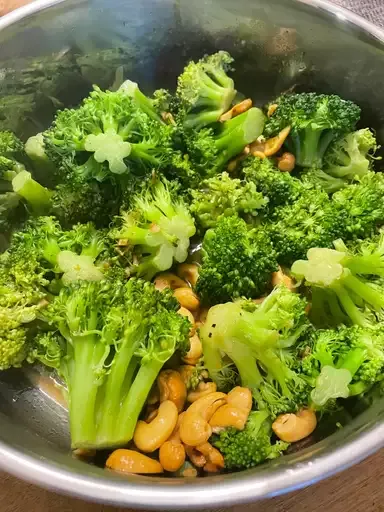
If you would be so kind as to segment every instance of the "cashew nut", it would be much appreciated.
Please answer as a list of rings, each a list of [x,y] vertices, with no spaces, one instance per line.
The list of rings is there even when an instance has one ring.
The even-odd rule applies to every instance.
[[[278,104],[270,104],[268,108],[267,115],[269,117],[270,117],[274,114],[278,107]]]
[[[295,289],[292,279],[288,276],[284,274],[281,268],[279,266],[279,270],[276,272],[272,273],[272,278],[271,282],[273,286],[278,286],[282,284],[286,286],[291,291]]]
[[[149,423],[139,420],[136,426],[133,439],[136,446],[140,451],[147,452],[152,452],[159,448],[171,435],[177,423],[178,417],[178,411],[176,406],[171,400],[167,400],[160,404],[156,417]]]
[[[207,462],[207,461],[204,455],[197,450],[196,448],[191,446],[185,445],[185,450],[188,457],[195,467],[199,468],[203,468]]]
[[[180,413],[177,424],[173,432],[168,440],[160,447],[159,454],[159,459],[162,466],[166,471],[174,472],[179,470],[183,465],[185,461],[186,455],[184,446],[181,442],[179,428],[180,430],[180,424],[183,417],[185,413]]]
[[[278,169],[283,172],[291,172],[295,169],[296,161],[295,157],[292,153],[286,152],[285,152],[281,157],[277,159],[278,161]]]
[[[197,451],[203,454],[207,461],[204,467],[204,470],[210,472],[216,472],[216,469],[213,468],[214,465],[218,470],[224,468],[224,460],[223,456],[218,449],[214,448],[210,443],[206,442],[196,447]]]
[[[256,141],[250,145],[250,151],[253,156],[257,156],[262,158],[269,157],[275,154],[280,150],[284,143],[290,132],[291,128],[290,126],[285,128],[276,136],[264,141],[265,142]]]
[[[190,336],[193,336],[194,335],[196,330],[195,327],[195,320],[194,316],[189,310],[184,307],[180,307],[179,311],[178,309],[178,314],[179,314],[186,317],[190,322],[191,323]]]
[[[195,390],[189,392],[187,396],[187,401],[191,403],[195,402],[196,401],[200,398],[217,391],[217,387],[215,383],[213,382],[200,382]]]
[[[113,452],[106,461],[106,467],[115,471],[125,473],[148,474],[163,473],[163,468],[159,462],[143,454],[136,451],[125,449],[118,449]]]
[[[96,453],[96,450],[91,449],[77,448],[79,449],[75,449],[72,453],[75,458],[82,459],[89,459],[95,457]]]
[[[178,288],[188,288],[188,284],[177,276],[174,273],[164,272],[157,275],[154,282],[156,288],[160,291],[164,290],[166,288],[170,288],[174,290]]]
[[[177,272],[178,276],[182,279],[189,283],[193,288],[196,284],[198,279],[198,267],[196,264],[184,263],[179,265],[178,264]]]
[[[189,350],[182,359],[183,361],[184,362],[190,365],[196,365],[201,357],[203,353],[202,344],[198,335],[196,333],[194,336],[190,337],[189,342],[190,340],[190,348]]]
[[[151,391],[147,400],[147,404],[150,405],[155,405],[160,402],[159,390],[157,385],[155,385],[151,390]]]
[[[182,442],[190,446],[197,446],[206,442],[212,434],[212,429],[209,423],[210,420],[217,409],[226,403],[226,396],[224,393],[216,392],[200,398],[189,406],[181,422],[180,429],[180,435]]]
[[[188,287],[181,287],[174,290],[174,297],[179,301],[180,306],[184,307],[190,311],[194,311],[198,309],[200,305],[200,301],[193,291]]]
[[[291,413],[278,416],[272,426],[274,433],[283,441],[291,443],[299,441],[309,436],[315,429],[317,425],[317,420],[315,412],[310,409],[304,409],[295,414]]]
[[[250,99],[246,99],[241,102],[237,104],[228,111],[221,115],[219,119],[220,122],[224,122],[229,120],[249,110],[252,106],[252,100]]]
[[[213,432],[218,432],[224,428],[233,427],[239,430],[243,430],[252,407],[252,392],[247,388],[237,386],[229,392],[227,399],[228,403],[219,408],[212,417],[209,423]]]
[[[183,410],[186,401],[187,395],[187,391],[186,386],[181,376],[178,371],[172,370],[164,370],[160,372],[157,380],[160,396],[160,404],[168,400],[169,400],[175,404],[179,413]]]

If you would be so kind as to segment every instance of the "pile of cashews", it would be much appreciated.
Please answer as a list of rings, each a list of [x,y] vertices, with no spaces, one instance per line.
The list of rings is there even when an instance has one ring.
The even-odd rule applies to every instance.
[[[216,473],[224,469],[225,465],[223,455],[208,441],[213,434],[230,427],[243,431],[252,407],[252,392],[247,388],[237,386],[227,394],[217,391],[216,383],[202,380],[195,389],[188,389],[190,376],[203,354],[201,343],[196,329],[204,323],[207,311],[201,310],[199,300],[192,290],[198,280],[198,265],[185,263],[178,266],[177,275],[169,272],[159,274],[155,280],[155,285],[159,290],[171,288],[180,304],[179,314],[187,317],[191,323],[190,338],[190,349],[183,359],[184,364],[177,369],[162,370],[157,379],[156,387],[148,398],[145,419],[138,421],[133,438],[133,446],[128,449],[116,449],[109,457],[106,463],[107,468],[121,473],[152,474],[167,472],[179,474],[186,477],[196,477],[199,470],[208,473]],[[278,417],[272,427],[277,437],[288,442],[296,442],[310,435],[317,425],[316,414],[312,410],[306,409],[294,414],[285,414]],[[280,269],[273,276],[274,285],[282,283],[290,287],[294,285]],[[202,378],[210,376],[202,374]],[[186,466],[187,459],[190,464]]]

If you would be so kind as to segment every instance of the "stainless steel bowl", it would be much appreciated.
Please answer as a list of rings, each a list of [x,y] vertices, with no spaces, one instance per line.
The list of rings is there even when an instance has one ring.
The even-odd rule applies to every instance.
[[[236,78],[240,90],[262,103],[290,87],[336,93],[356,101],[363,107],[365,123],[376,128],[380,139],[384,142],[384,32],[355,15],[321,0],[75,0],[40,0],[0,19],[0,129],[7,125],[25,137],[48,124],[57,106],[76,103],[89,89],[93,80],[105,87],[123,72],[149,90],[155,87],[171,86],[186,60],[217,49],[228,49],[236,58]],[[132,507],[175,509],[228,505],[276,495],[314,483],[354,464],[384,445],[384,401],[378,401],[366,409],[352,411],[354,418],[336,432],[319,431],[311,446],[250,471],[195,480],[134,477],[123,478],[72,458],[69,449],[65,410],[46,393],[31,386],[29,377],[18,372],[5,372],[0,375],[0,464],[2,468],[24,479],[54,490],[101,502]],[[1,104],[10,94],[18,94],[19,117],[1,114]],[[25,86],[23,70],[30,65],[30,57],[46,57],[45,63],[35,69],[36,80]],[[79,73],[67,72],[65,63],[75,55]],[[113,64],[97,52],[116,47]],[[59,63],[56,71],[50,71],[52,62]],[[28,98],[32,94],[34,107],[29,107]]]

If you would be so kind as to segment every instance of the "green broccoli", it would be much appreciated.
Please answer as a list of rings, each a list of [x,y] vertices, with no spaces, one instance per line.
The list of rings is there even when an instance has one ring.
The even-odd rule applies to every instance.
[[[278,105],[276,110],[266,123],[265,134],[268,137],[277,135],[283,129],[290,126],[291,130],[286,142],[287,149],[295,155],[297,165],[304,167],[318,167],[322,168],[324,155],[333,140],[349,132],[353,131],[360,117],[360,108],[352,102],[344,100],[337,96],[312,93],[300,93],[302,94],[283,95],[274,102]]]
[[[344,398],[365,392],[377,382],[382,380],[382,373],[384,366],[384,346],[382,334],[382,327],[378,325],[371,329],[363,328],[359,326],[347,327],[342,326],[336,329],[325,329],[315,331],[307,342],[308,348],[302,363],[306,373],[313,381],[314,388],[311,394],[311,400],[317,408],[323,408],[329,401],[339,398]]]
[[[221,218],[236,215],[252,219],[266,206],[267,202],[263,197],[261,193],[257,191],[254,183],[230,178],[227,172],[221,174],[213,177],[206,180],[201,183],[198,189],[191,190],[192,201],[191,206],[191,211],[201,229],[205,230],[209,228],[213,228]]]
[[[280,171],[274,164],[272,160],[268,158],[262,159],[254,156],[248,158],[243,162],[242,171],[247,181],[255,184],[258,191],[260,191],[268,201],[267,209],[271,211],[276,207],[294,203],[303,191],[304,187],[300,180],[294,177],[289,173]]]
[[[68,385],[72,448],[106,448],[124,445],[132,439],[138,417],[161,368],[176,350],[187,351],[190,326],[188,320],[177,313],[179,305],[169,290],[158,292],[153,284],[132,278],[125,284],[118,281],[82,282],[63,288],[58,296],[44,313],[45,320],[58,330],[65,341],[65,347],[59,371]],[[54,354],[60,353],[62,344],[55,342]],[[53,346],[44,339],[43,345]]]
[[[366,238],[372,235],[375,230],[383,224],[384,220],[384,205],[382,199],[384,192],[384,174],[380,172],[375,173],[370,171],[362,177],[355,183],[349,185],[334,194],[332,197],[333,202],[344,217],[343,224],[343,231],[339,236],[347,240],[359,238]]]
[[[207,231],[204,237],[202,247],[202,264],[199,270],[199,276],[196,286],[196,292],[204,304],[215,304],[244,296],[250,298],[260,297],[267,289],[272,277],[272,273],[278,269],[275,253],[269,238],[265,231],[259,227],[251,229],[247,225],[244,220],[237,217],[222,217],[217,223],[216,227]]]
[[[126,245],[135,246],[137,262],[132,268],[132,272],[149,280],[157,273],[169,269],[176,262],[180,263],[186,260],[191,237],[195,234],[196,230],[193,219],[187,207],[181,199],[177,199],[176,193],[172,191],[169,184],[165,180],[157,182],[143,191],[139,191],[134,199],[132,209],[122,214],[121,226],[112,231],[112,236]]]
[[[232,57],[226,52],[220,51],[215,54],[205,57],[197,62],[190,62],[179,77],[176,95],[179,105],[179,109],[178,116],[181,122],[186,128],[199,130],[218,121],[221,115],[227,111],[235,97],[236,93],[233,80],[226,74],[231,71]]]
[[[279,263],[286,266],[290,265],[296,260],[304,257],[310,247],[332,247],[333,241],[344,234],[346,212],[332,201],[325,192],[315,189],[309,189],[304,191],[293,204],[289,204],[275,208],[266,225],[276,252]]]
[[[283,287],[274,290],[263,302],[260,306],[251,310],[240,302],[216,305],[210,309],[205,323],[200,330],[205,365],[212,379],[216,382],[216,376],[224,365],[223,359],[224,355],[231,359],[238,371],[242,385],[251,389],[260,409],[267,409],[272,417],[284,412],[291,412],[308,403],[309,386],[305,380],[287,364],[284,353],[292,347],[309,326],[305,311],[307,301]]]
[[[383,234],[375,242],[362,246],[361,252],[353,253],[339,240],[335,242],[336,250],[325,248],[311,248],[307,254],[307,260],[297,260],[292,266],[292,274],[312,290],[312,300],[311,317],[315,323],[321,326],[334,325],[349,323],[369,327],[376,321],[372,315],[382,312],[384,305],[384,296],[383,289],[380,283],[375,281],[375,276],[383,277]]]
[[[324,191],[328,194],[332,194],[345,187],[348,183],[345,179],[339,178],[333,176],[329,174],[324,170],[319,168],[307,168],[302,171],[299,176],[304,185],[310,188],[316,188]]]
[[[95,86],[94,90],[79,108],[58,112],[52,127],[44,133],[44,143],[47,156],[61,171],[62,176],[70,180],[88,181],[92,179],[103,181],[109,177],[135,171],[141,172],[166,166],[170,161],[173,127],[157,120],[136,106],[134,100],[122,89],[116,92],[108,91],[104,92]]]
[[[220,450],[224,457],[225,465],[225,469],[239,469],[237,470],[249,469],[260,464],[266,460],[277,458],[289,447],[289,444],[282,441],[273,442],[272,438],[273,434],[271,426],[271,422],[267,411],[264,410],[260,411],[252,411],[249,416],[244,430],[240,431],[233,428],[222,430],[213,442],[214,446]]]
[[[198,168],[202,176],[208,176],[221,171],[230,160],[241,153],[247,145],[253,142],[262,134],[264,126],[265,118],[261,110],[257,108],[252,108],[247,111],[223,123],[219,123],[212,128],[204,128],[199,131],[185,132],[184,136],[187,152],[193,165]]]

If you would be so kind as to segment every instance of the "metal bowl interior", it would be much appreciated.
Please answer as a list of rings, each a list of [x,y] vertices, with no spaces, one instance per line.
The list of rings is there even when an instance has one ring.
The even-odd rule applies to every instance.
[[[384,97],[382,93],[384,48],[384,32],[354,15],[320,0],[193,0],[76,0],[61,1],[41,0],[0,20],[0,129],[13,129],[24,138],[46,127],[58,107],[74,105],[86,95],[93,82],[104,88],[123,75],[137,81],[148,91],[161,87],[174,87],[176,77],[187,60],[220,49],[229,50],[236,59],[236,80],[239,89],[260,105],[290,87],[336,93],[360,103],[364,113],[362,123],[376,128],[380,140],[384,142]],[[357,462],[384,445],[384,401],[379,400],[369,406],[351,410],[353,419],[336,432],[324,430],[318,433],[311,446],[247,472],[188,480],[132,476],[124,478],[71,458],[69,450],[66,411],[45,393],[32,386],[29,379],[19,372],[11,371],[0,374],[0,466],[20,477],[52,489],[92,500],[123,506],[169,509],[218,506],[254,500],[283,493],[318,481]],[[33,69],[34,78],[28,86],[23,79],[26,68]],[[7,103],[19,107],[18,116],[7,116]],[[30,63],[33,58],[45,58],[39,67]]]

